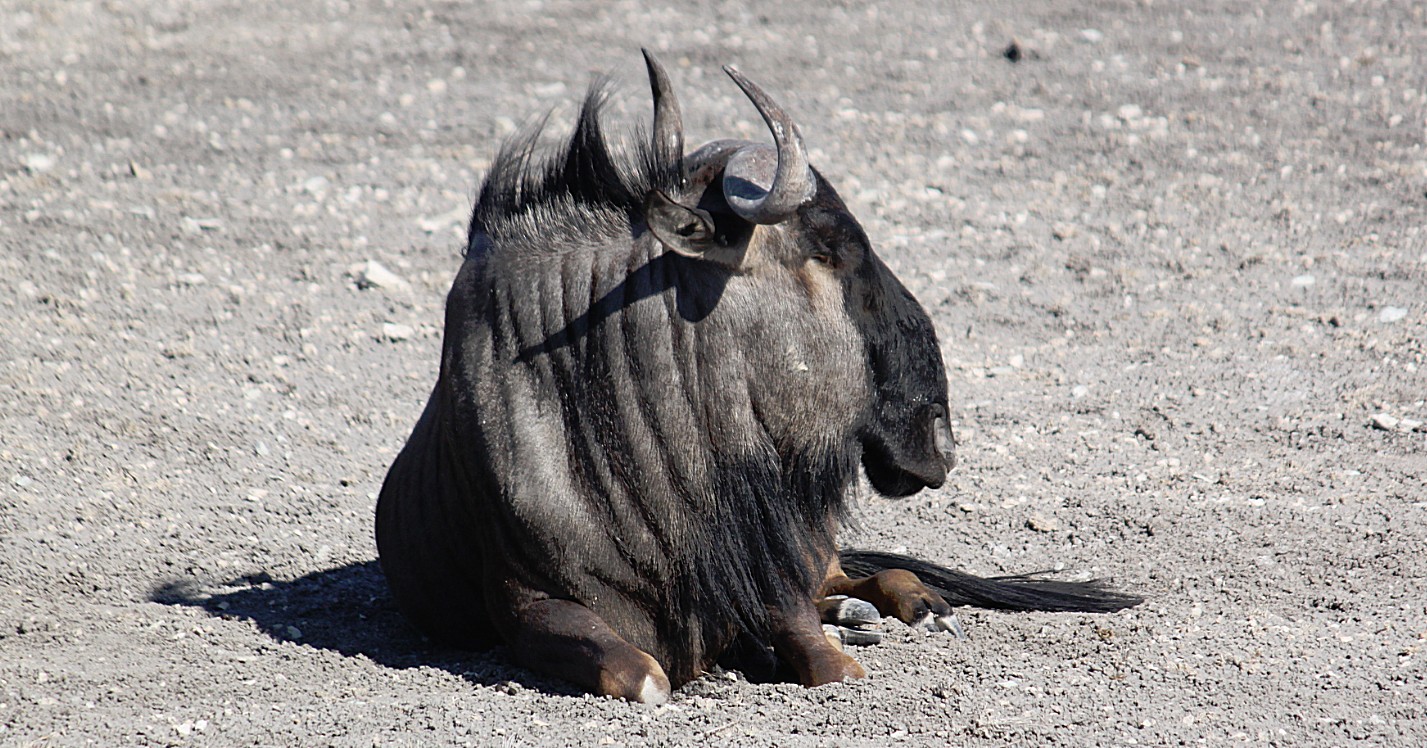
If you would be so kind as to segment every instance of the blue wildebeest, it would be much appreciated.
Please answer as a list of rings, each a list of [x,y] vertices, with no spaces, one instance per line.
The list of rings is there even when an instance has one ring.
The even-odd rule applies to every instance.
[[[767,122],[774,145],[722,139],[685,155],[679,107],[664,69],[646,53],[655,111],[652,133],[628,152],[614,150],[601,130],[602,86],[592,86],[568,144],[552,155],[540,151],[536,127],[506,145],[494,161],[475,206],[464,263],[448,296],[440,375],[423,414],[385,480],[376,512],[380,561],[400,609],[423,631],[442,642],[474,648],[504,643],[517,662],[602,694],[655,703],[714,664],[779,671],[811,687],[865,674],[825,631],[821,620],[891,615],[907,622],[949,628],[951,603],[1020,609],[1111,611],[1139,601],[1092,583],[1058,582],[1031,577],[981,579],[898,555],[837,551],[835,540],[861,465],[876,492],[899,497],[942,485],[954,459],[946,380],[932,321],[877,255],[834,189],[810,166],[797,126],[763,90],[732,68],[725,69]]]

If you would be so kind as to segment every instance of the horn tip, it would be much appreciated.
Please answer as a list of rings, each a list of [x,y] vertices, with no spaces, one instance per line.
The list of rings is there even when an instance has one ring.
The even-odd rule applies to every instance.
[[[755,104],[762,111],[767,102],[772,101],[760,86],[747,77],[733,65],[726,65],[722,68],[735,83]]]

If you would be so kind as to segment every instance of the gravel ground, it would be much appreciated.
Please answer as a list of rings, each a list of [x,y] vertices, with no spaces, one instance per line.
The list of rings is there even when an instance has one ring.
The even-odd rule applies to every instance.
[[[1427,8],[1404,1],[1240,3],[1209,0],[985,3],[778,3],[756,12],[725,1],[648,10],[633,2],[0,1],[0,745],[810,745],[1427,745],[1427,404]],[[1054,568],[1112,578],[1150,600],[1110,616],[965,612],[966,642],[889,625],[886,643],[857,651],[868,680],[810,690],[715,672],[656,709],[581,695],[487,655],[434,649],[399,619],[376,565],[371,523],[376,489],[434,382],[442,310],[477,181],[504,136],[546,110],[566,124],[585,85],[602,70],[624,81],[614,116],[630,123],[648,117],[639,46],[659,50],[682,96],[691,144],[728,135],[764,138],[762,122],[718,67],[735,62],[796,113],[815,158],[939,326],[963,448],[948,486],[897,502],[864,495],[852,543],[909,552],[983,574]]]

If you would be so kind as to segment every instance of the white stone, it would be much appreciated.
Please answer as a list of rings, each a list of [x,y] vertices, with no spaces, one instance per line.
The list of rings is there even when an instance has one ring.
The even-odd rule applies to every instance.
[[[1385,323],[1391,323],[1399,321],[1406,317],[1408,309],[1400,307],[1389,306],[1383,308],[1379,315],[1379,321]]]
[[[1371,416],[1371,424],[1376,428],[1387,431],[1391,431],[1396,429],[1399,423],[1398,419],[1390,415],[1382,413]]]
[[[44,173],[53,169],[57,163],[56,157],[50,154],[42,153],[32,153],[24,156],[22,162],[25,169],[33,173]]]
[[[362,288],[369,288],[392,289],[403,288],[407,287],[407,282],[376,260],[368,260],[357,273],[358,286]]]
[[[382,336],[388,340],[397,341],[407,340],[413,336],[415,332],[414,328],[408,325],[393,323],[387,323],[382,326]]]

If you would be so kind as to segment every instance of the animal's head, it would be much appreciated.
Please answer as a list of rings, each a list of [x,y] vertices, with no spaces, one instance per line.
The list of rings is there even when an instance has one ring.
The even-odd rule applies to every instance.
[[[855,439],[868,478],[877,492],[898,497],[941,485],[954,462],[954,440],[949,423],[947,384],[933,324],[920,305],[875,253],[863,229],[828,182],[811,166],[798,129],[788,114],[759,87],[732,68],[724,68],[758,110],[773,134],[774,146],[722,139],[685,156],[680,112],[665,70],[646,52],[655,108],[652,154],[657,161],[679,164],[678,194],[652,189],[645,199],[644,218],[650,234],[672,252],[731,271],[730,292],[748,294],[739,311],[748,310],[741,333],[752,370],[751,393],[758,416],[776,443]]]

